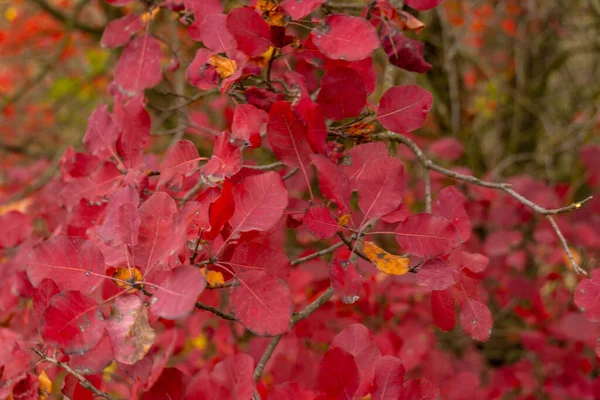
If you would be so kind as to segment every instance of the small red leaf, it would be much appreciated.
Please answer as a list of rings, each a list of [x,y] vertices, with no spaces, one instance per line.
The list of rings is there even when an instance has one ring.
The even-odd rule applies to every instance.
[[[487,306],[479,301],[469,298],[463,303],[460,314],[460,319],[461,325],[467,334],[468,334],[475,339],[483,342],[488,340],[491,334],[493,322],[492,316]]]
[[[460,274],[446,261],[440,258],[436,258],[425,262],[417,273],[417,282],[419,285],[426,286],[437,291],[443,290],[448,288],[460,281]]]
[[[433,318],[437,326],[443,331],[448,332],[454,328],[456,320],[456,315],[453,296],[450,288],[445,290],[438,291],[436,290],[432,291],[430,300]]]
[[[202,169],[203,175],[207,177],[210,182],[219,182],[236,174],[241,169],[242,163],[242,156],[240,148],[236,146],[231,142],[229,134],[226,131],[220,134],[215,136],[215,142],[211,159],[208,162]]]
[[[368,174],[372,169],[372,164],[376,161],[388,158],[388,151],[384,142],[376,142],[374,143],[369,143],[356,146],[349,150],[344,161],[345,171],[350,180],[351,188],[356,191],[356,183],[361,176],[365,173]]]
[[[593,322],[600,322],[600,270],[597,269],[592,271],[591,279],[583,279],[576,287],[574,295],[574,302],[584,314],[587,320]]]
[[[60,292],[59,288],[53,280],[49,279],[44,279],[38,286],[33,298],[33,308],[36,315],[40,318],[47,307],[52,297]]]
[[[326,17],[321,24],[314,28],[311,33],[313,42],[318,49],[326,56],[335,60],[357,61],[369,57],[372,52],[379,47],[379,40],[375,29],[369,22],[362,18],[350,16],[342,14],[333,14]]]
[[[111,155],[116,158],[116,145],[118,137],[120,133],[119,127],[114,122],[108,110],[106,105],[102,104],[96,108],[88,119],[87,129],[84,137],[83,142],[87,150],[92,154],[101,157],[107,157]]]
[[[285,283],[276,277],[265,272],[251,271],[238,274],[231,292],[231,305],[234,314],[246,328],[258,335],[265,336],[272,336],[282,334],[288,330],[293,310],[293,306],[289,289]]]
[[[177,191],[181,189],[183,178],[190,176],[197,170],[200,158],[196,147],[191,141],[183,140],[178,142],[168,148],[161,163],[160,170],[160,177],[157,186],[167,186],[170,190]]]
[[[271,45],[270,38],[270,30],[268,25],[254,9],[247,7],[239,7],[231,10],[226,19],[227,27],[237,42],[237,48],[250,57],[256,57],[268,50]]]
[[[358,201],[359,207],[364,214],[364,220],[378,218],[395,210],[402,201],[404,193],[404,171],[403,166],[400,160],[392,157],[387,157],[376,161],[367,167],[367,172],[361,174],[357,181],[357,185],[359,193],[359,197]]]
[[[336,259],[331,264],[329,273],[332,287],[345,304],[352,304],[359,299],[359,294],[362,284],[362,279],[354,265],[348,261]]]
[[[143,147],[150,137],[151,121],[150,116],[144,107],[145,98],[143,94],[140,94],[127,101],[123,107],[116,108],[116,113],[117,121],[121,127],[122,131],[117,142],[117,149],[118,153],[123,159],[125,166],[129,168],[135,168],[140,166],[143,160]]]
[[[276,172],[268,172],[263,174],[246,177],[240,184],[234,187],[233,194],[235,206],[235,212],[231,218],[230,223],[236,232],[245,232],[253,230],[266,231],[272,228],[281,217],[288,203],[288,194],[281,178]]]
[[[267,134],[270,144],[277,159],[291,167],[301,167],[306,176],[305,168],[310,162],[310,155],[312,152],[307,142],[306,133],[306,128],[300,119],[293,113],[292,108],[289,102],[277,102],[272,107],[269,113],[269,120]]]
[[[406,0],[406,5],[417,10],[422,11],[428,10],[436,7],[440,4],[442,0]]]
[[[432,382],[426,379],[420,379],[418,380],[414,380],[408,381],[403,384],[402,394],[397,400],[440,400],[440,392],[436,385]]]
[[[152,36],[146,35],[135,38],[127,45],[120,58],[115,68],[115,81],[120,87],[124,91],[128,94],[134,94],[156,85],[162,80],[162,72],[160,63],[162,56],[162,51],[158,41]]]
[[[105,271],[104,256],[96,246],[91,242],[78,237],[58,236],[34,247],[27,270],[27,274],[32,284],[37,287],[45,278],[53,280],[62,291],[73,290],[78,290],[85,294],[91,294],[105,279]]]
[[[374,385],[371,394],[373,400],[395,400],[399,399],[402,392],[405,370],[401,360],[396,357],[389,355],[382,357],[374,364]]]
[[[339,347],[332,347],[324,356],[319,369],[317,380],[316,389],[322,392],[329,400],[352,400],[359,386],[360,378],[359,371],[353,356],[343,349]]]
[[[129,41],[131,37],[142,25],[141,19],[136,14],[128,14],[120,18],[114,20],[108,23],[105,28],[100,43],[102,47],[109,48],[116,48],[124,45]]]
[[[46,343],[57,347],[67,354],[85,352],[94,347],[101,339],[105,331],[105,323],[97,302],[78,291],[68,291],[56,295],[51,299],[39,323],[39,332]]]
[[[349,204],[351,193],[349,179],[342,169],[337,166],[327,158],[321,155],[311,155],[311,159],[318,172],[318,179],[319,187],[323,196],[332,201],[340,210],[343,213],[350,211],[350,204]]]
[[[154,293],[152,297],[150,309],[154,314],[166,319],[176,319],[185,316],[194,309],[197,298],[204,290],[206,285],[206,281],[200,269],[189,265],[183,265],[170,272],[165,280],[155,285]]]
[[[268,114],[263,110],[257,108],[250,104],[240,104],[236,106],[233,117],[232,128],[232,137],[245,142],[252,148],[257,148],[261,146],[262,138],[266,133],[268,118]]]
[[[460,239],[455,227],[446,219],[426,213],[422,213],[409,216],[403,221],[400,224],[396,230],[396,237],[397,241],[403,249],[412,255],[423,258],[433,258],[447,254],[460,245]]]
[[[327,0],[284,0],[281,4],[281,6],[287,14],[288,14],[295,20],[299,20],[308,15],[316,9]]]
[[[311,206],[306,212],[303,220],[303,224],[310,233],[318,239],[328,239],[336,235],[339,229],[337,221],[331,214],[327,207],[321,206]]]
[[[377,112],[377,119],[385,128],[393,132],[401,134],[414,131],[422,126],[433,103],[433,98],[430,92],[416,85],[410,85],[408,86],[395,86],[386,91],[382,97]]]
[[[455,226],[460,236],[461,241],[463,242],[467,241],[471,233],[471,223],[464,207],[466,200],[465,196],[453,186],[448,186],[440,191],[432,205],[432,213],[447,219]]]
[[[388,57],[390,63],[400,68],[413,72],[422,73],[426,73],[431,70],[432,65],[425,60],[423,55],[424,49],[424,43],[420,41],[408,38],[397,30],[393,30],[382,39],[382,48]]]
[[[133,246],[137,245],[138,241],[139,228],[141,223],[141,219],[135,205],[130,203],[122,205],[119,209],[119,217],[118,224],[116,228],[116,231],[121,241],[129,246]]]
[[[234,253],[231,259],[227,264],[233,266],[236,272],[257,271],[263,271],[287,282],[290,272],[290,263],[286,255],[262,244],[258,243],[243,243],[235,247]]]
[[[0,215],[0,249],[5,248],[11,248],[20,244],[30,236],[33,230],[33,220],[29,215],[16,211],[10,211]]]
[[[216,53],[225,53],[229,56],[236,48],[236,42],[234,36],[229,31],[226,24],[227,16],[221,13],[217,13],[215,14],[210,14],[205,16],[199,26],[197,39],[203,42],[206,47]]]
[[[100,373],[114,361],[114,353],[110,337],[108,335],[104,335],[100,341],[91,349],[84,353],[78,353],[70,355],[69,360],[69,366],[75,370],[87,375]]]
[[[214,67],[208,64],[209,58],[214,54],[207,49],[203,48],[204,49],[198,49],[193,60],[189,65],[186,71],[186,75],[189,83],[192,85],[197,87],[202,90],[212,89],[218,85],[218,76]]]
[[[229,392],[227,399],[249,399],[253,397],[255,386],[253,377],[254,371],[254,360],[250,355],[241,353],[227,357],[216,365],[211,372],[211,377],[216,384],[227,388]]]
[[[346,118],[355,117],[359,115],[366,104],[366,98],[367,94],[364,82],[360,74],[352,68],[336,67],[327,71],[321,80],[321,88],[317,97],[317,102],[322,108],[323,113],[326,118],[333,120],[340,120]]]

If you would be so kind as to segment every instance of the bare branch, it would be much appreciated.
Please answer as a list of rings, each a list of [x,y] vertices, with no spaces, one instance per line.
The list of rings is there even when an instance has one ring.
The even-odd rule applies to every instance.
[[[88,380],[82,375],[74,370],[67,364],[48,356],[42,352],[34,348],[30,349],[38,354],[43,361],[48,362],[65,370],[65,371],[79,380],[81,386],[93,392],[95,396],[109,400],[116,400],[107,393],[102,391],[98,389]]]
[[[291,262],[291,266],[294,266],[311,260],[331,253],[337,249],[345,245],[345,243],[343,242],[339,242],[327,248],[312,254],[296,259]]]
[[[587,272],[581,268],[575,259],[568,244],[556,222],[552,216],[546,214],[546,219],[549,221],[557,235],[570,261],[572,266],[576,273],[584,275],[587,275]]]
[[[430,175],[429,168],[425,166],[423,166],[424,181],[425,197],[425,210],[427,213],[431,213],[432,200],[431,187],[431,179]]]
[[[252,165],[243,165],[243,168],[246,168],[260,170],[262,171],[273,170],[286,165],[281,162],[275,162],[275,163],[263,165],[256,165],[258,166]]]
[[[239,321],[233,315],[223,312],[220,310],[214,307],[210,306],[198,301],[198,302],[195,303],[196,308],[208,311],[226,320],[235,321]]]

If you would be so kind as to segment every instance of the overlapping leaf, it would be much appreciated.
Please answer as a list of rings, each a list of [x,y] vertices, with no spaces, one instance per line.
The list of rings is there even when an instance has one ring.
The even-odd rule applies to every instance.
[[[376,32],[373,26],[363,18],[350,16],[342,14],[333,14],[326,17],[321,24],[314,28],[311,33],[314,44],[323,54],[332,59],[336,60],[357,61],[369,57],[373,51],[379,47],[379,40]]]
[[[431,93],[420,87],[413,84],[408,86],[396,86],[387,90],[382,97],[377,112],[377,119],[385,128],[393,132],[401,134],[414,131],[422,126],[432,106],[433,100]]]

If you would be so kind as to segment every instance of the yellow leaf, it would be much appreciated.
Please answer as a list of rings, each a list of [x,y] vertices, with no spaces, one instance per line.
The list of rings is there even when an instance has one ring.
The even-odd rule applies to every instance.
[[[193,347],[198,350],[204,350],[207,346],[208,342],[206,336],[202,334],[199,335],[191,339],[190,342]]]
[[[14,7],[9,7],[5,10],[4,15],[5,19],[9,22],[10,22],[14,21],[17,17],[18,16],[18,12],[16,8]]]
[[[155,8],[154,8],[150,11],[143,14],[140,18],[143,23],[145,23],[149,21],[149,20],[153,20],[159,12],[161,8],[157,7]]]
[[[258,0],[255,9],[261,13],[264,20],[270,25],[281,26],[285,26],[288,21],[286,15],[276,3],[271,0]]]
[[[351,220],[351,215],[350,213],[346,213],[341,215],[337,218],[337,222],[339,226],[346,226]]]
[[[362,251],[377,268],[381,271],[391,275],[403,275],[409,271],[409,259],[388,253],[370,241],[365,241],[363,245]]]
[[[12,211],[18,211],[22,213],[24,213],[32,202],[32,198],[26,198],[21,200],[13,202],[3,205],[0,206],[0,215]]]
[[[112,376],[117,369],[117,364],[114,360],[102,371],[103,375],[103,381],[108,382],[112,381]]]
[[[224,79],[229,77],[233,75],[237,69],[237,65],[236,61],[228,59],[229,58],[217,55],[213,55],[208,59],[208,64],[213,66],[220,78]]]
[[[52,382],[44,371],[42,371],[38,376],[39,385],[38,390],[38,399],[41,400],[47,400],[52,392]]]
[[[142,281],[143,277],[139,269],[135,268],[129,269],[131,268],[117,268],[112,276],[115,280],[115,282],[119,287],[124,288],[130,288],[135,282]],[[131,290],[136,290],[135,288]]]
[[[224,278],[221,272],[208,270],[206,268],[202,268],[201,271],[205,277],[207,282],[208,287],[222,287],[224,284]]]

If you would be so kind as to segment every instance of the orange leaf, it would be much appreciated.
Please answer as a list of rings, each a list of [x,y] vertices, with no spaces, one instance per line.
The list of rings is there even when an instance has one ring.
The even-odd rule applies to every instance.
[[[21,200],[13,202],[0,206],[0,215],[12,211],[18,211],[22,213],[26,213],[25,212],[29,206],[31,204],[32,200],[31,198],[26,198]]]
[[[391,275],[403,275],[409,271],[409,259],[388,253],[370,241],[365,241],[363,245],[362,251],[377,268],[381,271]]]
[[[143,280],[143,277],[139,269],[135,268],[131,269],[127,268],[117,268],[114,273],[112,277],[117,280],[114,280],[118,287],[125,288],[130,288],[134,284],[139,281]]]
[[[213,55],[208,59],[208,64],[214,67],[216,71],[220,78],[224,79],[229,77],[233,75],[237,69],[237,65],[236,61],[228,59],[229,58],[217,55]]]
[[[52,382],[44,371],[42,371],[38,376],[39,385],[38,390],[38,399],[41,400],[47,400],[52,392]]]
[[[269,25],[282,26],[282,27],[286,25],[288,21],[286,15],[276,3],[270,0],[258,0],[257,4],[255,8],[257,11],[261,12],[263,18]]]
[[[205,278],[207,282],[207,286],[212,288],[217,287],[222,287],[224,284],[224,278],[221,272],[209,270],[205,269],[207,268],[202,268],[201,271],[205,277]]]
[[[351,215],[350,213],[346,213],[341,215],[337,218],[337,222],[339,226],[347,226],[351,219]]]

